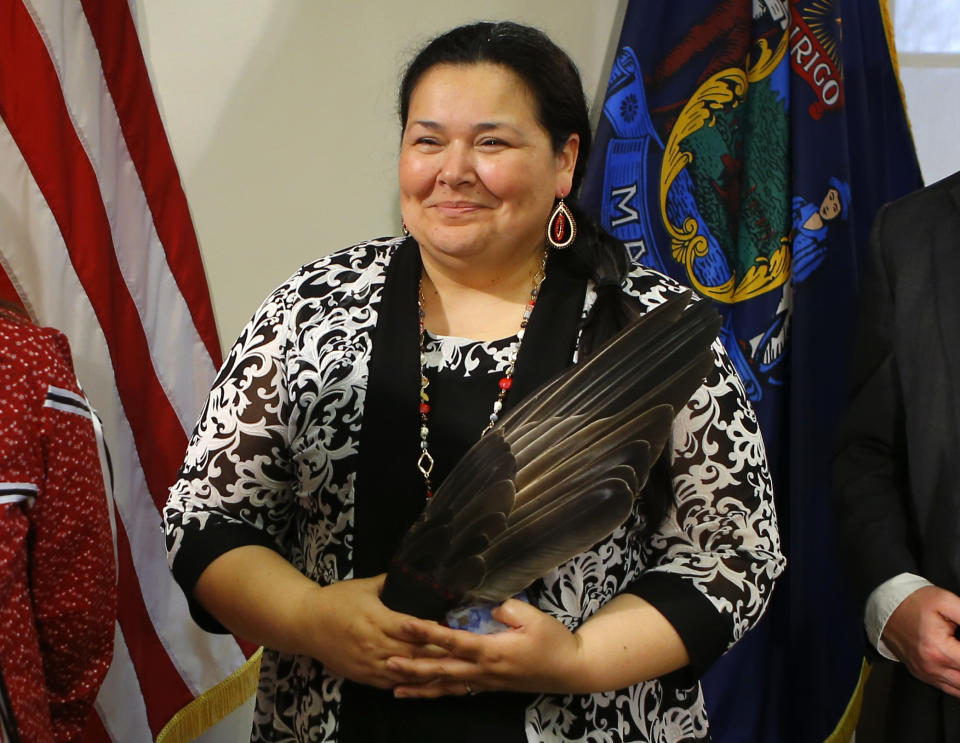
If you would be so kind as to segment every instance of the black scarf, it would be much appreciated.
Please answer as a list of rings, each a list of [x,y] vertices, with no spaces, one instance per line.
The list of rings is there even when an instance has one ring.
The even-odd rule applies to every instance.
[[[397,247],[387,271],[373,343],[359,447],[359,464],[355,490],[354,568],[356,577],[368,577],[385,571],[403,535],[425,506],[425,485],[416,464],[419,453],[419,352],[417,295],[422,268],[418,244],[411,237]],[[504,401],[504,413],[545,382],[571,365],[587,282],[551,259],[516,362],[512,388]],[[465,451],[454,451],[442,441],[431,441],[431,450],[438,461],[437,473],[442,477]],[[431,417],[456,415],[455,409],[438,407]],[[496,387],[490,386],[487,415],[496,396]],[[438,488],[441,480],[437,476],[433,485]],[[476,439],[482,427],[477,425]],[[483,379],[488,386],[496,383]]]
[[[411,238],[399,245],[388,266],[373,343],[359,445],[359,461],[354,500],[354,576],[369,577],[386,571],[402,537],[425,506],[425,484],[416,464],[419,453],[419,381],[418,291],[422,268],[418,244]],[[492,693],[435,700],[395,700],[390,692],[348,682],[344,684],[339,733],[342,743],[461,741],[465,743],[524,742],[523,714],[532,696],[518,693]],[[535,310],[531,316],[514,371],[512,387],[504,402],[504,412],[572,363],[587,282],[550,259]],[[481,434],[475,411],[467,411],[449,398],[431,411],[431,430],[441,430],[444,419],[463,434],[464,423],[456,416],[472,414],[466,436],[432,436],[430,446],[436,461],[434,487],[439,487],[442,478]],[[490,389],[465,395],[488,416],[497,392],[495,375],[484,375],[473,383]]]

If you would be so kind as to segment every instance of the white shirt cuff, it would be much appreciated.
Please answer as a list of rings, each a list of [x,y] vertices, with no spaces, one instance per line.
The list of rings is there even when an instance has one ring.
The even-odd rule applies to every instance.
[[[883,657],[896,661],[899,661],[882,640],[882,633],[889,618],[899,605],[911,594],[918,589],[932,584],[923,577],[910,573],[902,573],[886,581],[873,590],[866,602],[864,623],[868,639]]]

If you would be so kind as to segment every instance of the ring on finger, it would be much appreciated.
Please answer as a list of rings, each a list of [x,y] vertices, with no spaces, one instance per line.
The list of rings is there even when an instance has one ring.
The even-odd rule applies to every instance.
[[[466,681],[463,682],[465,687],[467,695],[474,695],[477,693],[471,686],[469,682],[465,680]]]

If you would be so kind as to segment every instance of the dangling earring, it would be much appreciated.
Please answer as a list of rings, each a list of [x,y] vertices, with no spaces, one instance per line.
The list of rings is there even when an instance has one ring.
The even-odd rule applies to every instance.
[[[561,197],[547,224],[547,239],[552,247],[559,250],[569,247],[575,239],[577,232],[576,222],[572,213]]]
[[[405,223],[406,222],[402,222],[402,233],[405,237],[409,237],[411,233],[410,232]]]

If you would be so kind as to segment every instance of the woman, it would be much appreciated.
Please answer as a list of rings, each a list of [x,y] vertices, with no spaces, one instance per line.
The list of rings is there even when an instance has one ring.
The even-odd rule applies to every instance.
[[[265,645],[253,740],[569,740],[680,741],[706,738],[707,722],[696,676],[759,618],[782,566],[764,450],[754,416],[722,348],[715,343],[716,367],[674,422],[673,449],[627,522],[603,542],[552,571],[527,591],[530,603],[508,600],[494,614],[509,630],[493,636],[473,635],[389,611],[377,597],[392,553],[430,494],[483,429],[528,393],[598,345],[636,311],[653,307],[682,288],[660,274],[629,263],[624,247],[578,214],[555,213],[580,184],[590,145],[589,121],[579,76],[571,60],[539,31],[509,23],[481,24],[457,28],[429,43],[409,66],[401,85],[399,186],[406,237],[370,241],[307,265],[268,298],[237,341],[211,392],[165,512],[171,566],[204,627],[230,630]]]
[[[117,602],[113,549],[103,477],[91,411],[77,384],[66,337],[54,329],[37,327],[12,306],[0,301],[0,690],[5,686],[9,699],[9,715],[0,714],[0,728],[5,728],[10,740],[37,743],[79,741],[111,660]]]

